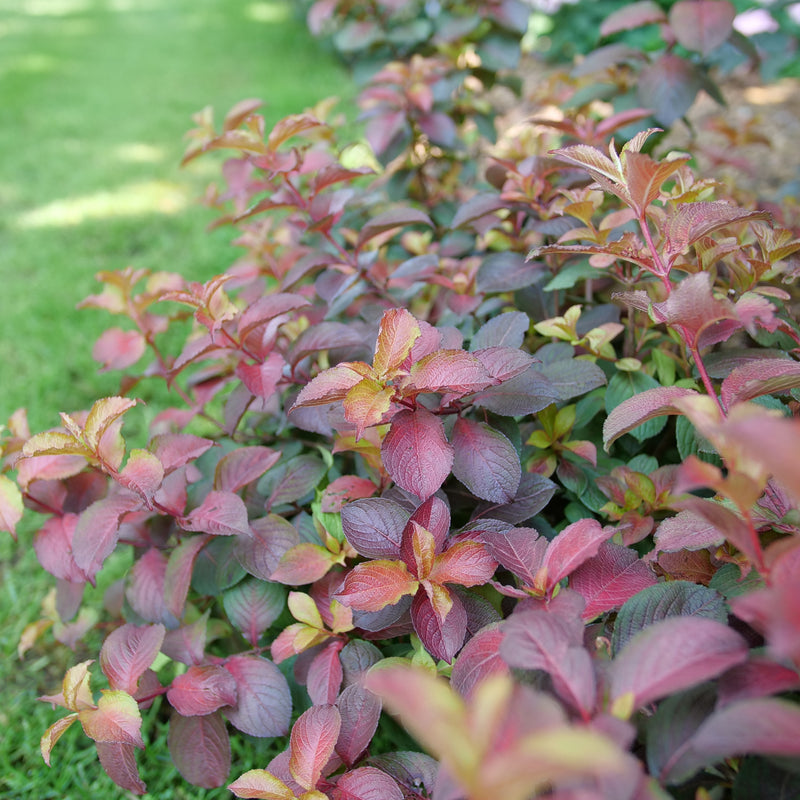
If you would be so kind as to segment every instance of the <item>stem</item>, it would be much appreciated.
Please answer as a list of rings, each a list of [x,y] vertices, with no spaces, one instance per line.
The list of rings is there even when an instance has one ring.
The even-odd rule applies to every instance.
[[[727,416],[726,411],[717,395],[698,350],[696,346],[687,345],[689,352],[694,360],[704,386],[707,392],[714,400],[723,417]]]
[[[642,214],[638,221],[648,247],[653,257],[656,269],[656,273],[661,279],[667,291],[667,297],[671,293],[672,287],[668,276],[669,272],[658,251],[653,240],[645,215]]]

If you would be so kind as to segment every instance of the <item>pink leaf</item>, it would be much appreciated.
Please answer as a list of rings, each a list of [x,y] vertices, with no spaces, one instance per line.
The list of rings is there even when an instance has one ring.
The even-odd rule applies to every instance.
[[[486,424],[458,416],[453,430],[452,445],[454,450],[453,473],[473,494],[482,499],[502,504],[510,502],[514,497],[519,487],[521,476],[521,467],[518,453],[510,441],[503,434]]]
[[[144,745],[141,735],[141,717],[137,702],[126,692],[118,690],[103,690],[96,707],[79,711],[79,719],[86,735],[98,742],[116,742],[129,744],[142,749]]]
[[[685,48],[706,56],[726,41],[733,31],[733,26],[736,10],[732,3],[727,0],[681,0],[670,8],[669,23],[679,43]]]
[[[257,480],[279,460],[281,453],[270,448],[262,446],[248,446],[238,448],[225,455],[218,463],[215,471],[214,486],[216,490],[228,492],[237,492],[245,486]]]
[[[152,503],[153,496],[160,487],[164,476],[163,466],[156,456],[146,450],[134,449],[130,454],[128,461],[118,477],[118,482],[123,486],[135,492],[145,499],[147,503]]]
[[[548,592],[565,577],[569,575],[579,566],[597,553],[601,544],[612,537],[615,532],[613,528],[604,528],[595,519],[587,518],[570,524],[553,539],[547,549],[541,568],[546,576],[545,590]]]
[[[333,800],[403,800],[404,794],[395,780],[384,772],[374,767],[367,766],[358,768],[342,775],[337,782],[333,795]]]
[[[212,665],[190,666],[186,672],[175,677],[167,693],[167,699],[180,715],[186,717],[210,714],[227,705],[235,705],[237,698],[237,684],[232,675],[221,666]]]
[[[159,460],[163,465],[165,473],[169,473],[196,459],[214,445],[214,441],[189,434],[163,434],[153,438],[150,443],[149,449]]]
[[[306,790],[314,789],[322,774],[323,769],[333,754],[340,730],[341,720],[338,709],[332,705],[316,705],[304,712],[295,723],[292,729],[290,739],[290,755],[289,766],[293,779]]]
[[[145,339],[139,331],[126,331],[115,327],[106,330],[97,340],[92,351],[92,357],[102,365],[100,371],[105,371],[115,369],[124,369],[136,363],[144,353],[146,348]]]
[[[292,703],[288,684],[284,676],[274,664],[266,659],[258,656],[234,656],[226,661],[224,666],[236,680],[238,699],[236,706],[224,710],[228,719],[238,730],[256,737],[282,736],[288,731],[291,714]]]
[[[270,580],[287,585],[301,585],[313,582],[323,577],[331,568],[337,557],[324,547],[307,542],[303,542],[288,549],[281,557],[275,569],[269,577]]]
[[[381,450],[384,466],[394,481],[402,488],[425,500],[436,492],[449,474],[453,460],[453,450],[445,436],[441,419],[425,409],[419,408],[413,411],[403,410],[394,416],[390,429],[383,442]]]
[[[347,575],[342,587],[337,593],[336,598],[343,604],[356,610],[365,611],[379,611],[385,607],[396,604],[403,596],[416,593],[419,586],[417,579],[410,573],[403,561],[373,560],[355,566]]]
[[[293,525],[284,518],[274,514],[269,515],[251,521],[249,536],[239,536],[236,541],[236,556],[246,571],[253,576],[262,580],[269,580],[286,552],[299,543],[299,536]]]
[[[724,673],[719,679],[718,706],[722,707],[735,701],[772,695],[797,689],[800,685],[800,676],[797,671],[767,658],[756,656]]]
[[[166,606],[164,597],[165,591],[165,578],[167,567],[167,558],[159,549],[152,547],[135,563],[130,573],[125,594],[126,598],[135,612],[145,621],[156,623],[163,622],[168,624],[176,622]]]
[[[224,784],[230,770],[231,757],[229,736],[224,722],[219,713],[202,716],[184,717],[174,712],[170,719],[168,738],[169,751],[173,761],[180,774],[191,784],[203,788],[217,788]]]
[[[451,686],[464,697],[468,697],[475,686],[489,676],[508,672],[508,666],[500,654],[500,644],[503,638],[503,632],[500,626],[491,626],[483,629],[470,639],[458,655],[451,673]]]
[[[134,696],[140,677],[150,666],[158,654],[165,636],[165,629],[161,624],[138,626],[128,623],[114,630],[106,638],[100,651],[100,665],[112,689],[118,689]]]
[[[121,788],[138,796],[146,793],[147,788],[144,782],[140,779],[135,759],[135,747],[130,744],[114,742],[96,742],[96,748],[101,765],[108,776]]]
[[[659,416],[681,413],[673,404],[674,399],[699,394],[693,390],[675,386],[648,389],[635,395],[624,401],[610,412],[603,426],[603,434],[604,446],[607,450],[611,443],[620,436],[636,427],[642,423]]]
[[[343,510],[344,505],[353,501],[371,497],[379,490],[374,482],[368,479],[350,475],[346,475],[335,479],[324,490],[321,499],[321,510],[325,513],[337,513]]]
[[[483,544],[476,541],[460,541],[453,544],[435,559],[429,578],[432,582],[443,584],[452,583],[468,587],[485,584],[493,575],[497,567],[497,563]]]
[[[183,521],[182,527],[186,530],[203,532],[219,536],[248,535],[250,531],[248,520],[247,510],[243,501],[238,495],[228,491],[210,491],[205,497],[201,505],[193,510]]]
[[[356,763],[369,745],[377,729],[381,712],[382,704],[379,697],[355,682],[344,689],[336,702],[341,718],[341,728],[336,747],[336,753],[348,767]]]
[[[534,586],[535,576],[543,561],[546,550],[549,544],[547,539],[539,536],[538,532],[532,528],[513,528],[485,536],[486,547],[492,555],[499,563],[518,577],[528,586]]]
[[[619,608],[627,600],[642,589],[654,584],[656,580],[652,572],[633,549],[603,541],[600,546],[597,555],[591,558],[576,569],[570,577],[569,586],[583,597],[586,603],[582,616],[583,620],[590,620],[601,613]]]
[[[75,563],[73,555],[73,538],[75,529],[79,519],[77,515],[69,513],[62,516],[54,516],[47,520],[34,536],[33,541],[33,547],[40,565],[49,573],[60,579],[71,581],[85,580],[85,574]]]
[[[731,667],[747,659],[747,644],[738,633],[716,621],[699,617],[673,617],[656,622],[638,633],[625,646],[611,665],[610,695],[613,701],[633,710],[644,706],[653,701],[715,677]]]
[[[314,705],[335,703],[343,677],[343,671],[339,657],[339,653],[343,645],[342,641],[333,641],[324,647],[324,649],[315,656],[309,668],[306,684],[310,699]]]
[[[660,523],[654,535],[656,546],[656,551],[676,552],[683,549],[692,550],[699,550],[712,546],[717,546],[723,543],[725,539],[724,532],[701,516],[691,511],[686,510],[667,518]]]

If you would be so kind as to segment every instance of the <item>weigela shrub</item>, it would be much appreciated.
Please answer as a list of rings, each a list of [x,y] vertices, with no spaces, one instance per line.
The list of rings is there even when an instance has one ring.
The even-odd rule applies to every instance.
[[[278,800],[663,798],[731,788],[737,798],[754,785],[796,780],[785,766],[800,754],[800,595],[798,365],[792,289],[800,240],[762,209],[740,205],[692,172],[687,154],[648,155],[652,130],[644,129],[619,146],[608,138],[637,115],[567,123],[569,143],[547,152],[553,128],[525,125],[482,153],[485,183],[451,182],[466,112],[426,99],[443,74],[420,59],[379,72],[361,98],[373,120],[387,114],[392,135],[372,142],[377,158],[356,160],[363,146],[341,146],[322,109],[288,117],[267,132],[255,101],[242,102],[216,128],[209,113],[200,114],[187,159],[225,149],[224,186],[207,197],[237,233],[242,258],[206,284],[134,269],[99,274],[104,289],[83,303],[122,318],[100,338],[93,353],[103,367],[125,370],[119,396],[99,399],[87,412],[61,414],[61,427],[31,436],[22,411],[10,420],[4,441],[0,520],[13,535],[26,507],[45,518],[32,541],[41,565],[56,578],[57,638],[72,643],[93,621],[79,612],[85,585],[95,584],[123,550],[133,553],[132,566],[106,596],[100,656],[69,669],[58,692],[41,699],[67,710],[41,738],[47,764],[60,735],[77,721],[96,745],[101,765],[120,787],[144,794],[135,759],[149,715],[170,713],[168,745],[177,770],[197,787],[219,787],[231,781],[230,733],[285,738],[278,756],[228,783],[235,796]],[[153,380],[167,382],[176,402],[157,413],[148,443],[129,448],[121,432],[124,418],[137,413],[136,391]],[[387,747],[379,728],[391,713],[429,754]],[[24,636],[24,651],[48,625],[37,622]],[[448,117],[453,140],[435,142]]]

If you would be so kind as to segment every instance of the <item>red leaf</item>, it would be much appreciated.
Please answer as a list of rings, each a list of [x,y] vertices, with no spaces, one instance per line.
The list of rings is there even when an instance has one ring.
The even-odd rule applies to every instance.
[[[165,636],[165,629],[161,624],[138,626],[128,623],[111,632],[106,638],[100,652],[100,666],[108,680],[111,688],[124,691],[131,695],[135,695],[140,677],[150,666],[158,654]]]
[[[146,793],[147,788],[144,782],[140,779],[135,759],[135,749],[133,745],[115,742],[96,742],[96,748],[101,765],[108,776],[120,787],[138,796]]]
[[[333,641],[327,645],[315,656],[310,665],[306,682],[306,687],[312,702],[315,705],[335,703],[343,677],[342,666],[338,655],[344,644],[340,641]]]
[[[390,429],[383,442],[381,450],[384,466],[391,477],[399,486],[425,500],[436,492],[449,474],[453,460],[453,450],[445,436],[441,419],[425,409],[419,408],[413,411],[405,410],[394,416]]]
[[[348,767],[356,763],[369,745],[377,729],[383,704],[377,696],[356,682],[344,688],[336,703],[341,716],[341,728],[336,747],[336,753]]]
[[[487,371],[479,359],[464,350],[445,349],[436,351],[424,357],[412,365],[408,377],[400,380],[400,389],[405,396],[425,392],[452,393],[460,395],[469,394],[481,390],[498,383]]]
[[[278,461],[281,453],[265,446],[247,446],[238,448],[225,455],[218,463],[215,471],[214,486],[215,490],[230,492],[237,492],[242,488],[258,479]]]
[[[152,503],[153,496],[160,487],[164,476],[164,469],[158,458],[148,451],[140,449],[133,449],[130,454],[128,461],[117,479],[121,485],[135,492],[145,499],[147,503]]]
[[[359,767],[342,775],[337,782],[333,795],[333,800],[403,800],[404,794],[394,779],[384,772],[374,767]]]
[[[168,560],[165,576],[165,604],[169,611],[179,620],[183,617],[186,600],[197,555],[211,540],[211,536],[202,535],[185,538],[171,553]]]
[[[586,603],[582,616],[583,620],[590,620],[603,612],[616,609],[640,590],[657,582],[653,573],[633,549],[603,541],[600,546],[597,555],[591,558],[575,570],[570,577],[569,586],[583,596]]]
[[[733,24],[736,13],[735,7],[727,0],[680,0],[671,7],[669,13],[669,23],[679,43],[685,48],[706,56],[726,41],[733,31]]]
[[[378,487],[369,479],[346,475],[335,479],[324,489],[321,499],[321,512],[326,513],[339,513],[345,505],[359,499],[363,499],[371,497],[378,491]]]
[[[449,593],[453,605],[442,620],[425,592],[418,592],[412,603],[411,612],[414,628],[426,650],[435,658],[451,663],[464,642],[467,630],[467,617],[465,609],[457,595]]]
[[[227,705],[235,705],[237,698],[237,684],[232,675],[221,666],[213,665],[191,666],[186,672],[175,677],[167,693],[167,699],[180,715],[186,717],[210,714]]]
[[[272,352],[263,363],[249,364],[240,363],[236,368],[236,374],[242,381],[247,388],[254,396],[264,399],[269,399],[275,392],[282,375],[285,362],[279,354]]]
[[[215,444],[212,440],[207,439],[189,434],[165,434],[154,437],[151,441],[149,447],[151,451],[163,465],[165,473],[169,473],[195,460]]]
[[[659,416],[681,413],[673,404],[674,399],[698,394],[695,390],[674,386],[648,389],[635,395],[624,401],[610,412],[603,426],[603,434],[604,446],[607,451],[610,444],[620,436],[642,423]]]
[[[451,583],[469,587],[486,583],[493,575],[497,567],[497,563],[482,543],[474,541],[459,541],[451,546],[435,559],[433,568],[428,578],[433,582],[442,584]]]
[[[114,327],[103,332],[94,345],[92,352],[92,357],[101,364],[101,372],[114,369],[122,370],[136,363],[144,353],[146,348],[145,339],[139,331],[127,331]]]
[[[229,736],[224,722],[219,713],[202,716],[184,717],[174,712],[170,719],[168,738],[168,744],[171,757],[180,774],[191,784],[203,788],[216,788],[222,786],[226,780],[230,770],[231,757]]]
[[[689,160],[689,156],[673,158],[659,162],[654,161],[651,157],[643,153],[635,152],[627,152],[625,159],[625,172],[627,187],[632,201],[631,206],[639,218],[643,218],[646,210],[651,203],[657,199],[662,185]]]
[[[547,549],[541,568],[546,577],[545,589],[548,593],[565,577],[569,575],[579,566],[597,553],[600,545],[614,534],[614,528],[604,528],[595,519],[587,518],[573,523],[560,532],[551,542]]]
[[[379,611],[387,606],[393,605],[406,595],[415,594],[419,586],[417,579],[411,575],[403,561],[373,560],[355,566],[347,575],[341,589],[337,592],[336,597],[341,603],[356,610],[367,611]]]
[[[375,559],[390,559],[399,557],[403,531],[409,518],[408,512],[398,504],[386,498],[371,498],[356,501],[348,504],[343,508],[341,517],[344,535],[351,546],[363,557]]]
[[[521,467],[518,453],[510,441],[500,432],[484,423],[471,420],[458,416],[453,430],[452,443],[454,451],[453,473],[473,494],[482,499],[501,504],[511,502],[515,496],[521,480]]]
[[[217,536],[248,535],[250,531],[246,506],[240,496],[228,491],[210,491],[205,497],[201,505],[193,510],[182,522],[182,526],[185,530],[202,532]]]
[[[294,724],[290,737],[290,755],[289,766],[293,779],[306,790],[314,789],[322,774],[323,769],[333,754],[340,730],[341,720],[338,709],[332,705],[316,705],[304,712]]]
[[[88,576],[93,577],[101,567],[105,560],[114,550],[118,540],[120,520],[128,512],[140,507],[141,500],[133,494],[121,493],[109,495],[93,503],[81,513],[73,535],[73,557],[78,567]]]
[[[635,635],[612,662],[610,670],[610,692],[613,703],[623,709],[633,711],[667,695],[672,694],[715,677],[731,667],[746,660],[748,651],[747,644],[738,633],[716,621],[699,617],[682,616],[664,619],[649,626]]]
[[[500,654],[500,644],[503,638],[503,630],[498,626],[483,628],[472,638],[466,644],[459,654],[453,667],[451,675],[451,686],[463,696],[468,697],[475,686],[491,675],[508,673],[508,666]]]
[[[288,731],[291,714],[292,703],[288,684],[284,676],[274,664],[266,659],[258,656],[234,656],[226,661],[224,665],[236,680],[238,699],[237,705],[224,710],[228,720],[240,731],[258,737],[282,736]]]
[[[409,355],[414,344],[421,334],[420,327],[416,319],[407,310],[400,308],[385,311],[381,320],[373,362],[373,370],[376,376],[382,378],[396,371],[402,366]]]

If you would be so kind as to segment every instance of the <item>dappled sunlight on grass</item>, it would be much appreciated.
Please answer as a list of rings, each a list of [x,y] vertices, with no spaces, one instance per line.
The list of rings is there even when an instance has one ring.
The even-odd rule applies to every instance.
[[[85,12],[91,8],[92,4],[91,0],[20,0],[18,7],[21,12],[29,15],[38,16],[65,16],[77,13]]]
[[[13,222],[20,228],[64,227],[78,225],[88,220],[92,220],[153,214],[175,214],[184,209],[190,201],[185,189],[171,182],[152,180],[136,183],[126,184],[115,190],[97,192],[92,194],[58,200],[18,215]]]
[[[164,148],[141,142],[123,143],[112,150],[113,157],[123,162],[136,163],[162,163],[166,158],[166,154]]]
[[[281,22],[286,21],[289,17],[289,9],[287,5],[261,1],[249,3],[244,10],[245,15],[248,19],[259,22]]]

